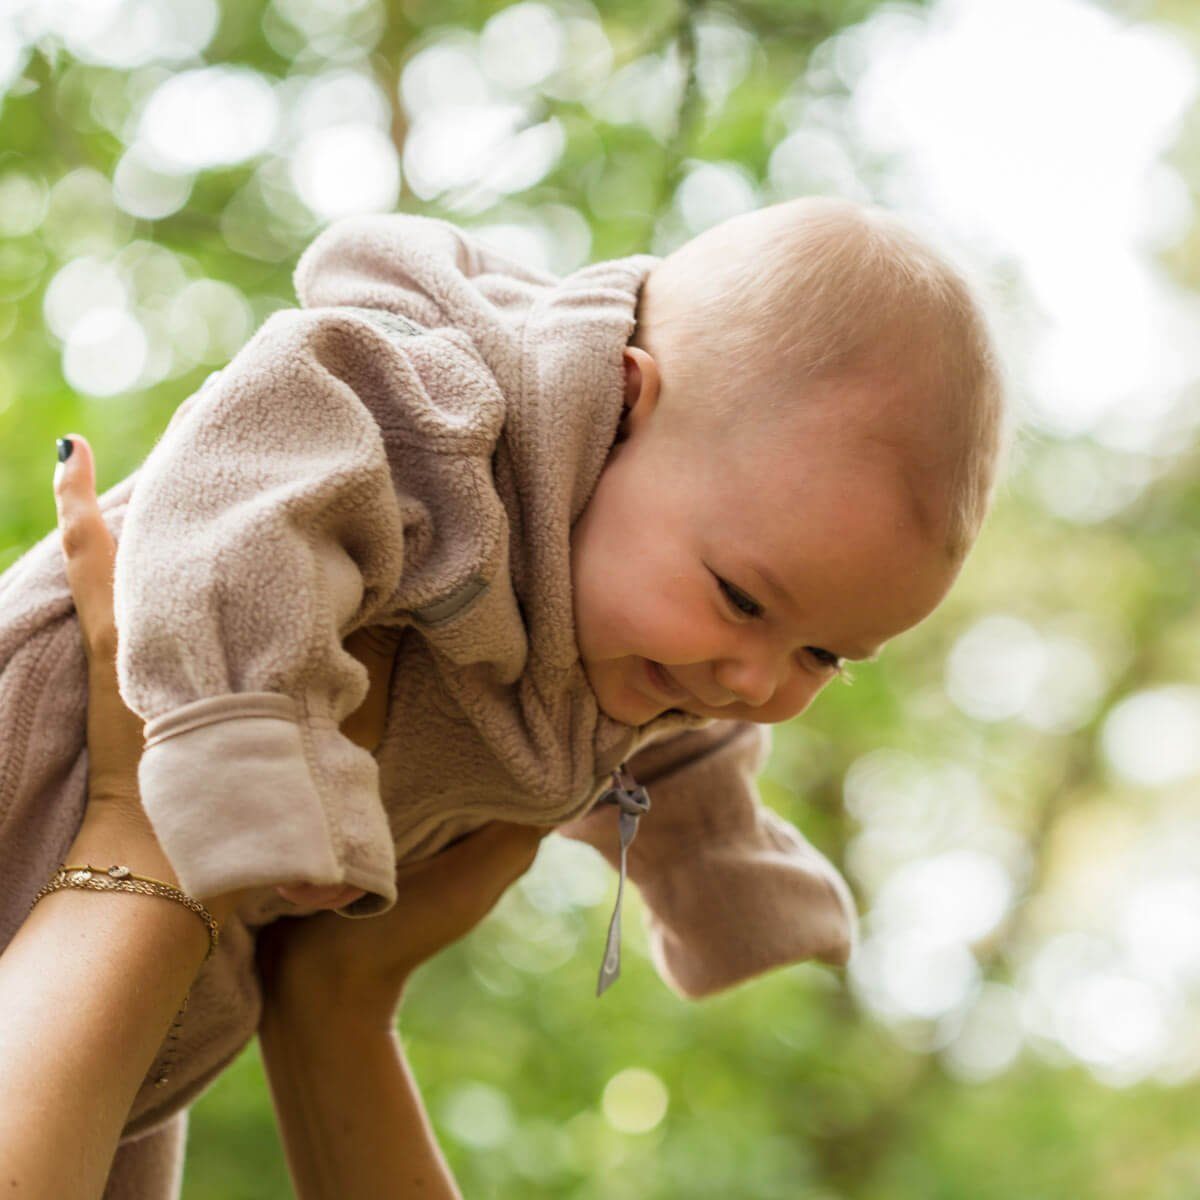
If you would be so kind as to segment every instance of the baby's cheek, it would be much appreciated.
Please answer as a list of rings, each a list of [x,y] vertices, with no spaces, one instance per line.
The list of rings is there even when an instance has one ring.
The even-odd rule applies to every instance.
[[[717,661],[730,651],[724,631],[709,607],[673,600],[669,597],[655,597],[643,614],[642,628],[644,636],[655,648],[656,653],[646,655],[666,663],[691,664]]]
[[[609,579],[601,593],[592,597],[593,603],[582,611],[591,628],[580,632],[580,645],[594,647],[594,659],[610,660],[632,656],[670,663],[700,662],[710,657],[714,649],[714,638],[706,633],[704,614],[696,612],[696,606],[680,596],[670,580],[653,580],[642,577],[634,568],[626,566],[620,575]]]
[[[590,657],[599,660],[612,660],[643,652],[638,648],[645,642],[646,634],[641,603],[635,593],[639,586],[636,579],[617,580],[594,598],[594,603],[584,611],[580,639],[581,646],[591,651]]]
[[[806,711],[816,697],[832,679],[832,675],[825,679],[814,678],[810,675],[798,674],[795,680],[789,680],[785,686],[779,690],[769,703],[758,710],[760,715],[750,716],[750,720],[760,723],[774,724],[792,719]]]

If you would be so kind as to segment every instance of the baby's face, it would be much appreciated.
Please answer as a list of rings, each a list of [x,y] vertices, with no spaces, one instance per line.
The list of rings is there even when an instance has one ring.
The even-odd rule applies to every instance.
[[[800,409],[776,420],[744,420],[733,437],[705,418],[642,405],[644,390],[627,418],[627,435],[611,453],[591,501],[572,532],[572,576],[577,636],[584,668],[602,710],[616,720],[638,726],[672,708],[707,717],[778,723],[800,714],[846,661],[874,657],[889,639],[919,622],[941,601],[956,573],[937,537],[920,526],[897,451],[880,442],[848,434],[844,418],[834,427]],[[854,412],[852,397],[845,397],[841,412]]]

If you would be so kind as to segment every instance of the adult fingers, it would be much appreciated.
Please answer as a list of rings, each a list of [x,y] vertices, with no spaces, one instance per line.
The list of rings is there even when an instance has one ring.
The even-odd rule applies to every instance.
[[[329,885],[315,885],[303,883],[276,886],[276,892],[285,899],[298,906],[322,909],[338,909],[365,895],[365,890],[351,886],[335,884]]]
[[[95,470],[92,450],[84,438],[72,434],[60,441],[60,462],[55,471],[54,490],[67,578],[74,599],[88,664],[88,699],[87,726],[89,799],[114,799],[135,802],[137,793],[137,771],[142,749],[143,726],[139,718],[128,709],[119,693],[116,669],[117,642],[112,593],[112,578],[116,547],[100,513],[95,492]]]
[[[116,661],[116,632],[113,605],[112,584],[116,545],[100,513],[95,491],[95,467],[91,447],[82,436],[72,434],[59,440],[59,463],[54,472],[54,493],[67,577],[74,598],[88,660]]]

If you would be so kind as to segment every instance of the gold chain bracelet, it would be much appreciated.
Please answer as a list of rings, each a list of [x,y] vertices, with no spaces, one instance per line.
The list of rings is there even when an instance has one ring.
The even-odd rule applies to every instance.
[[[204,923],[209,935],[209,945],[204,961],[211,957],[219,943],[220,929],[212,915],[201,903],[172,885],[160,880],[133,874],[127,866],[115,864],[107,868],[98,868],[89,864],[61,866],[33,898],[31,908],[46,895],[65,889],[77,889],[101,891],[118,891],[157,896],[180,903],[198,916]],[[178,1046],[177,1040],[188,999],[187,994],[169,1029],[155,1082],[156,1087],[161,1088],[167,1083]]]

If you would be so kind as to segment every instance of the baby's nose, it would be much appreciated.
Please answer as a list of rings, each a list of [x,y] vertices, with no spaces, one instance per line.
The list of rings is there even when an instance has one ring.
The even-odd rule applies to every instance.
[[[717,674],[717,681],[733,698],[732,702],[736,701],[756,708],[767,704],[775,693],[777,681],[774,669],[768,663],[736,662],[726,664],[724,671]]]

